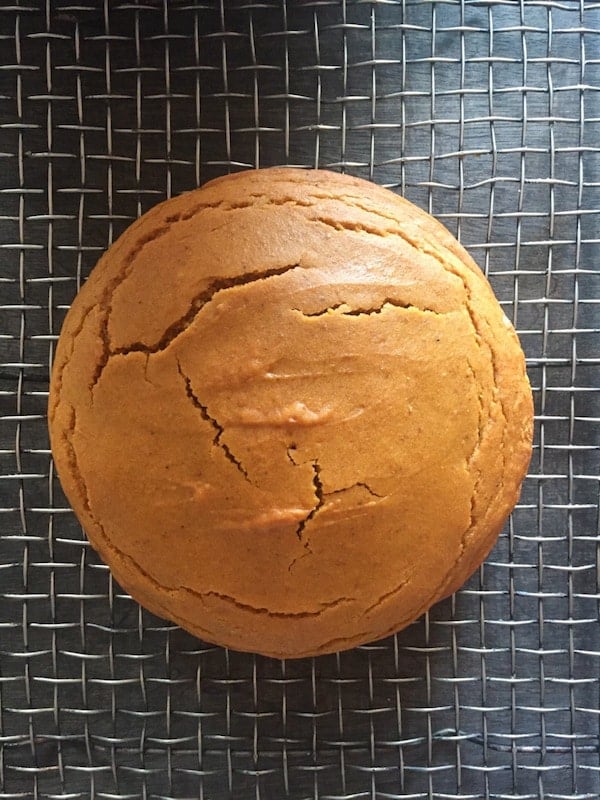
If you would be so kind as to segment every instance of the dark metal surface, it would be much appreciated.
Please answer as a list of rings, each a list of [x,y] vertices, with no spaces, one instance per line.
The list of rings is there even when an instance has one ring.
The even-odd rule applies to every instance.
[[[598,483],[598,233],[600,142],[600,3],[570,1],[310,2],[274,0],[223,3],[146,0],[110,3],[26,0],[0,4],[0,460],[0,798],[394,798],[542,798],[592,800],[600,795],[600,669]],[[488,562],[461,592],[396,637],[335,656],[285,663],[210,647],[139,609],[114,583],[86,542],[60,490],[50,459],[45,420],[49,367],[65,310],[101,252],[135,217],[159,200],[236,168],[283,163],[333,167],[389,185],[441,218],[480,262],[521,335],[536,399],[536,449],[521,501]]]

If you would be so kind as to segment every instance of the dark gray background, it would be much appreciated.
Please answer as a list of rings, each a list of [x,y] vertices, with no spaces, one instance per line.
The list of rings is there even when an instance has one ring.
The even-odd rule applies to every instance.
[[[0,459],[0,799],[11,798],[347,798],[540,798],[597,799],[600,793],[600,671],[598,483],[598,334],[597,288],[600,126],[600,3],[567,1],[258,2],[113,2],[0,2]],[[45,419],[49,366],[65,310],[101,252],[135,217],[159,200],[231,170],[282,163],[338,168],[392,187],[441,218],[461,238],[484,269],[522,338],[536,401],[536,448],[522,498],[491,557],[462,591],[396,637],[335,656],[284,663],[210,647],[138,608],[118,587],[86,543],[57,483],[49,453]]]

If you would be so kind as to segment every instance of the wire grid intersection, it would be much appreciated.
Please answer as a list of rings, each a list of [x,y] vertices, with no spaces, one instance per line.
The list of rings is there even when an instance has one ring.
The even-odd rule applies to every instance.
[[[471,0],[344,2],[146,0],[119,2],[25,0],[0,6],[1,312],[0,433],[2,534],[0,538],[0,798],[346,798],[534,798],[592,800],[600,795],[600,625],[598,474],[598,276],[600,6],[599,2]],[[463,590],[398,636],[334,656],[285,663],[211,647],[145,612],[123,593],[88,546],[60,490],[49,453],[45,419],[49,370],[58,333],[67,308],[98,257],[129,223],[157,202],[231,170],[284,163],[344,170],[396,189],[444,221],[485,269],[526,350],[537,415],[534,459],[520,502],[489,560]]]

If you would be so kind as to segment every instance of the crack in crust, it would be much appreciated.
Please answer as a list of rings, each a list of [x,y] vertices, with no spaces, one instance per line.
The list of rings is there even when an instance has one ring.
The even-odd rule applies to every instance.
[[[318,464],[317,460],[312,462],[313,470],[313,484],[316,503],[305,518],[301,520],[297,527],[296,534],[299,540],[303,542],[303,534],[305,529],[308,524],[315,516],[323,506],[325,502],[325,495],[323,491],[323,485],[320,476],[321,469]]]
[[[103,357],[94,374],[91,386],[92,391],[99,381],[104,369],[111,358],[118,355],[127,355],[133,352],[139,352],[151,355],[167,350],[180,335],[185,332],[194,321],[201,310],[213,300],[215,296],[230,289],[266,280],[272,277],[283,275],[300,267],[300,264],[289,264],[282,267],[248,273],[239,276],[214,280],[201,292],[193,298],[186,313],[168,327],[159,339],[153,345],[148,345],[141,342],[135,342],[126,347],[111,349],[108,332],[108,316],[104,318],[101,330],[101,337],[104,344]]]
[[[73,441],[73,436],[75,432],[77,421],[77,416],[75,408],[69,404],[69,418],[67,427],[63,434],[63,439],[66,449],[69,471],[75,482],[84,509],[91,519],[93,519],[87,487],[79,466],[77,455]]]
[[[362,481],[358,481],[348,486],[333,490],[324,494],[324,497],[329,497],[338,494],[344,493],[349,491],[355,488],[363,488],[372,496],[379,499],[384,499],[389,495],[383,495],[379,494],[372,489],[366,482]]]
[[[395,308],[411,310],[424,314],[431,314],[437,316],[445,316],[453,312],[439,312],[427,307],[422,307],[409,303],[403,303],[390,298],[386,298],[377,306],[366,308],[358,308],[352,307],[345,303],[338,303],[317,312],[309,313],[303,311],[297,308],[293,308],[292,311],[299,313],[306,318],[318,318],[335,314],[342,316],[347,316],[356,317],[377,315],[389,308]]]
[[[55,387],[52,402],[49,407],[48,414],[49,422],[52,422],[61,398],[64,370],[73,355],[75,348],[75,342],[82,331],[89,316],[95,307],[90,305],[82,315],[76,328],[73,333],[69,338],[69,342],[70,346],[69,351],[64,357],[60,366],[56,373]]]
[[[259,615],[264,615],[275,618],[304,618],[321,616],[325,611],[350,603],[355,602],[356,598],[346,597],[341,597],[329,602],[320,603],[318,609],[314,611],[288,612],[276,612],[264,607],[257,607],[241,602],[232,596],[211,590],[200,594],[192,590],[185,587],[178,587],[203,598],[210,597],[214,597],[231,604],[238,608]]]
[[[314,554],[310,546],[310,542],[309,538],[304,538],[304,532],[307,525],[315,516],[325,504],[327,498],[340,494],[345,493],[355,488],[361,488],[368,492],[372,497],[382,500],[388,496],[376,493],[366,482],[359,481],[349,486],[342,487],[328,492],[324,492],[322,483],[320,479],[320,470],[317,472],[318,467],[316,462],[313,462],[313,484],[315,488],[315,497],[317,501],[315,505],[308,515],[299,523],[296,533],[299,539],[303,544],[305,552],[293,559],[288,566],[288,571],[291,572],[292,568],[301,560],[310,555]],[[290,449],[295,449],[289,446],[287,452],[289,461],[295,466],[300,466],[290,457]]]
[[[213,439],[213,445],[220,448],[223,452],[228,460],[232,463],[243,476],[246,481],[250,481],[247,471],[239,459],[233,453],[226,443],[221,441],[224,432],[224,428],[215,418],[210,415],[206,406],[202,404],[193,391],[190,378],[183,371],[178,360],[177,365],[178,372],[184,381],[186,394],[193,404],[200,412],[202,419],[209,423],[215,431],[215,435]]]
[[[400,582],[396,587],[380,596],[376,601],[363,610],[361,616],[365,616],[377,608],[387,600],[389,600],[401,593],[405,587],[409,585],[411,581],[411,578],[407,578]]]
[[[445,269],[460,278],[463,282],[467,298],[465,308],[471,322],[477,347],[481,350],[483,341],[491,364],[494,387],[494,396],[492,401],[498,410],[503,422],[500,445],[501,475],[492,503],[499,496],[504,487],[504,477],[506,473],[506,458],[505,447],[508,422],[498,383],[498,371],[495,352],[492,346],[483,335],[482,328],[472,304],[472,290],[468,279],[458,271],[453,269],[436,256]],[[445,586],[450,582],[454,567],[459,563],[466,549],[468,537],[472,529],[476,526],[478,521],[474,515],[475,505],[475,499],[482,475],[480,470],[474,483],[470,504],[470,522],[469,526],[461,538],[458,555],[453,564],[453,569],[449,571]],[[475,449],[469,457],[468,466],[470,467],[480,449],[484,439],[483,430],[479,424],[478,431],[478,438]],[[482,406],[481,397],[479,397],[480,411]]]
[[[374,634],[370,631],[364,631],[349,637],[339,637],[329,640],[321,645],[316,652],[312,650],[302,653],[297,653],[293,656],[298,658],[332,652],[336,649],[346,648],[365,641]],[[194,624],[187,618],[173,613],[156,600],[156,606],[162,609],[165,615],[183,627],[194,628],[201,633],[202,637],[210,641],[214,641],[210,632]],[[416,614],[410,614],[406,616],[393,626],[377,634],[377,638],[383,638],[394,633],[400,628],[408,624],[413,620],[418,618],[429,606],[429,601],[426,601]],[[398,594],[411,582],[408,578],[376,600],[361,616],[365,616],[387,600]],[[249,608],[272,617],[290,616],[301,617],[320,616],[329,608],[325,608],[317,612],[300,612],[288,614],[275,613],[249,606]],[[330,604],[333,607],[347,603],[355,602],[355,598],[340,598]],[[274,658],[284,658],[287,656],[279,652],[263,653]]]
[[[216,295],[230,289],[266,280],[272,277],[283,275],[300,267],[300,264],[291,264],[276,268],[248,273],[230,278],[223,278],[214,280],[201,292],[193,298],[186,313],[167,328],[159,339],[153,344],[149,345],[139,342],[134,343],[126,347],[113,350],[110,355],[125,354],[136,351],[152,354],[164,351],[191,325],[200,311],[214,299]]]
[[[482,395],[480,391],[477,392],[478,404],[478,423],[477,438],[471,453],[466,456],[466,465],[468,469],[471,469],[474,460],[481,446],[483,441],[485,425],[484,426],[485,408]],[[478,470],[474,483],[473,491],[470,502],[470,520],[469,529],[473,527],[476,523],[475,514],[475,499],[481,482],[482,476],[481,470]],[[474,386],[477,386],[477,377],[473,366],[470,360],[467,360],[467,367],[472,378]]]
[[[136,259],[140,252],[150,243],[162,237],[171,229],[171,223],[167,222],[152,231],[140,239],[124,260],[123,266],[113,278],[107,283],[102,292],[98,305],[103,313],[103,317],[100,328],[100,336],[103,346],[102,356],[97,364],[90,387],[92,393],[110,357],[110,337],[108,329],[108,325],[112,309],[112,299],[115,291],[126,279],[132,270]]]

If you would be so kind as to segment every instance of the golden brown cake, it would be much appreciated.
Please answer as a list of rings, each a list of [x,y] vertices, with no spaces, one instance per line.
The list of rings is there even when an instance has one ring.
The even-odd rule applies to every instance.
[[[64,490],[91,541],[122,586],[147,608],[210,642],[279,657],[297,657],[339,650],[382,637],[407,625],[440,599],[455,591],[485,558],[516,501],[531,453],[532,400],[519,341],[477,265],[441,224],[402,198],[363,180],[332,173],[281,169],[240,172],[155,207],[130,227],[100,260],[70,309],[59,340],[51,383],[49,414],[52,448]]]

